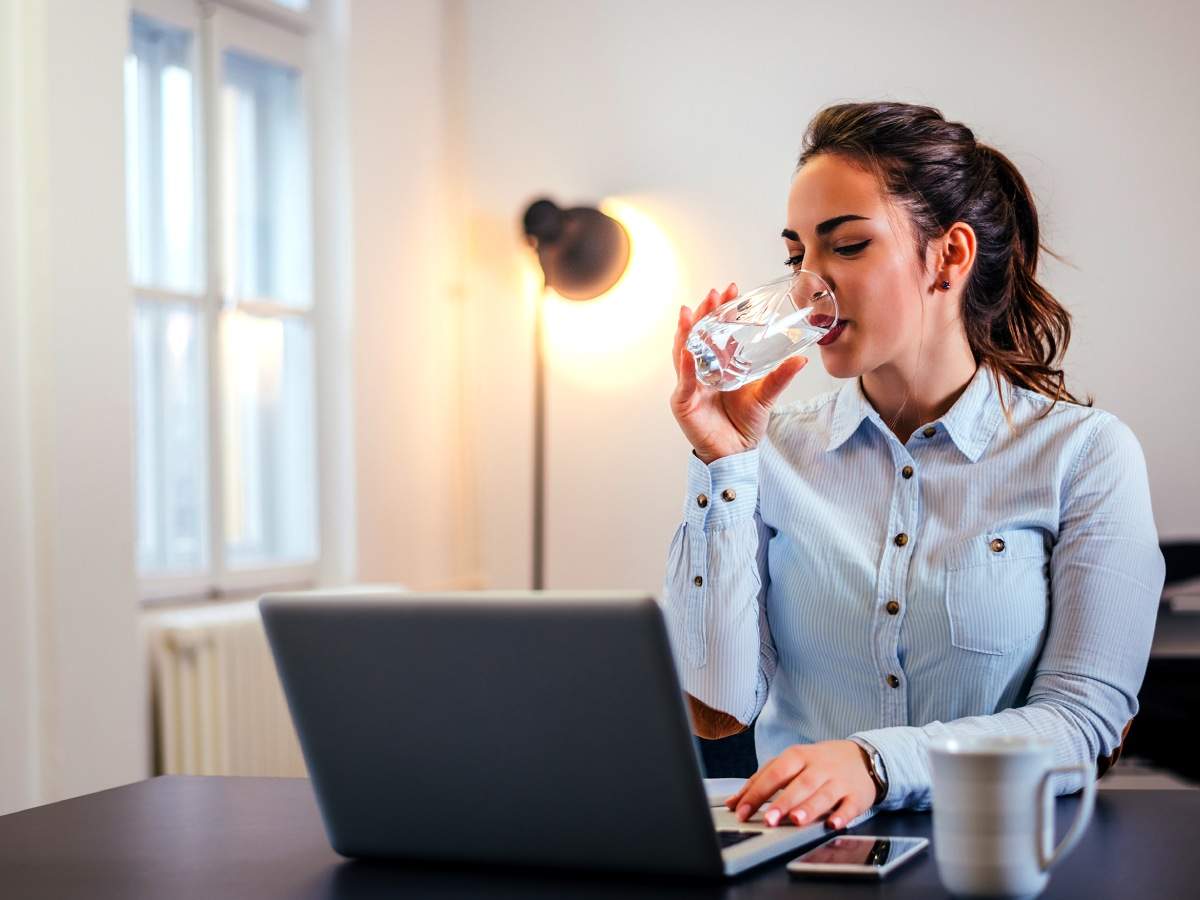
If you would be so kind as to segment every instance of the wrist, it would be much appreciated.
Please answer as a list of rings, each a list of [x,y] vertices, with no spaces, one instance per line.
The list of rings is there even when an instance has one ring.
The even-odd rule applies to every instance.
[[[872,806],[878,805],[885,799],[888,789],[886,770],[881,755],[875,747],[863,739],[853,737],[849,739],[859,748],[867,774],[875,786],[875,795]]]
[[[749,447],[745,447],[740,450],[710,455],[702,453],[697,450],[693,449],[693,453],[706,467],[721,459],[747,452],[754,449],[754,445]]]

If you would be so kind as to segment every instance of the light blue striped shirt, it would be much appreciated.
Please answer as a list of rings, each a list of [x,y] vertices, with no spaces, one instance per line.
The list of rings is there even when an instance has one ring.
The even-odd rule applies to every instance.
[[[671,542],[661,602],[684,689],[708,705],[754,725],[760,766],[790,745],[857,736],[879,749],[890,785],[880,809],[928,809],[932,803],[927,748],[932,737],[949,734],[1036,734],[1053,745],[1056,765],[1095,761],[1118,747],[1125,724],[1138,710],[1137,695],[1147,666],[1164,574],[1141,445],[1126,424],[1104,410],[1059,402],[1045,418],[1035,421],[1051,400],[1001,380],[1013,421],[1007,423],[990,370],[982,365],[949,411],[902,442],[888,429],[854,378],[837,390],[774,410],[758,447],[705,465],[691,454],[684,517]],[[1053,775],[1056,794],[1079,791],[1084,779],[1078,773]]]

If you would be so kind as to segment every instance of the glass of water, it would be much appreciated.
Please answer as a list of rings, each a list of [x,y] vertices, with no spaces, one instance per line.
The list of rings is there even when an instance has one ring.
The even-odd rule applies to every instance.
[[[725,303],[695,323],[685,344],[695,359],[697,379],[702,383],[720,390],[735,390],[767,375],[788,358],[801,352],[830,333],[839,321],[836,298],[826,282],[816,273],[800,268],[783,277],[765,283]]]

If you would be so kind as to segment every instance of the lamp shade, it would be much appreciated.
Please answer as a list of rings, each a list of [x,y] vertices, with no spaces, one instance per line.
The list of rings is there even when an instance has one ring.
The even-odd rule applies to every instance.
[[[615,285],[627,266],[630,255],[630,239],[625,229],[618,221],[591,207],[578,207],[563,209],[547,198],[540,198],[528,207],[523,218],[524,232],[527,240],[537,253],[547,287],[553,288],[560,296],[572,300],[589,300],[601,295]]]

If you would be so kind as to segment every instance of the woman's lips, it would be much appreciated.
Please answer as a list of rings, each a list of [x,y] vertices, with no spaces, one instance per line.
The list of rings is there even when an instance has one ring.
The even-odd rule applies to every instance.
[[[834,327],[823,337],[816,343],[820,346],[826,346],[835,342],[844,330],[849,320],[839,319]]]

